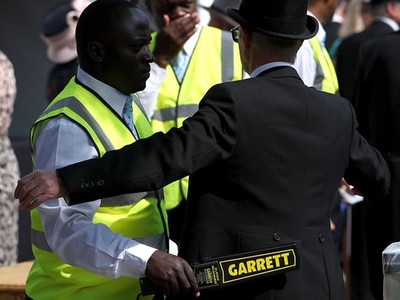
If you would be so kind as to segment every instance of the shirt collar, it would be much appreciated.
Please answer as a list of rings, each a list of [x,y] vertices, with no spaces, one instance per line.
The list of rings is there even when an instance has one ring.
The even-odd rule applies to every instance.
[[[261,65],[254,70],[253,71],[250,76],[251,77],[256,77],[263,72],[272,68],[284,66],[293,67],[293,64],[286,62],[270,62],[272,63],[268,63]]]
[[[77,78],[79,82],[80,82],[94,91],[108,104],[121,116],[125,103],[127,96],[114,88],[100,81],[92,76],[86,72],[79,66],[77,70]]]
[[[326,32],[323,27],[319,20],[318,19],[312,12],[308,11],[307,10],[307,14],[313,17],[317,20],[318,24],[318,31],[316,35],[317,39],[324,45],[325,45],[326,36]]]
[[[377,20],[382,22],[386,24],[391,27],[394,31],[396,31],[400,29],[399,25],[393,20],[387,17],[383,16],[378,16],[374,17],[374,20]]]
[[[198,41],[202,26],[198,25],[196,27],[197,31],[187,40],[183,46],[183,49],[186,55],[187,54],[188,56],[192,56],[195,47],[197,42]]]

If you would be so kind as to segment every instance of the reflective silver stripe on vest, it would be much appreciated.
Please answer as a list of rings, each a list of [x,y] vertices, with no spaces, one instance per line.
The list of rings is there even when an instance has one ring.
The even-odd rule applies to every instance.
[[[230,32],[224,31],[222,31],[221,46],[222,75],[221,73],[222,82],[232,81],[234,77],[234,60],[233,43]]]
[[[183,105],[179,105],[179,107],[172,107],[154,111],[153,119],[159,121],[165,122],[169,121],[173,121],[177,119],[178,118],[185,118],[193,116],[197,111],[198,109],[198,104],[187,104]],[[178,110],[178,115],[177,113]]]
[[[114,150],[115,148],[107,137],[103,129],[92,116],[82,103],[78,101],[75,97],[69,97],[59,101],[47,109],[42,115],[44,115],[52,111],[66,107],[70,108],[88,123],[94,131],[100,140],[106,151]],[[114,197],[102,199],[100,206],[105,207],[115,207],[122,206],[131,205],[142,199],[147,195],[149,197],[156,197],[155,192],[134,193],[123,195],[119,197]],[[70,119],[75,122],[77,121]]]
[[[153,191],[149,191],[151,192],[145,192],[129,194],[122,195],[114,197],[106,198],[102,198],[101,201],[101,207],[108,207],[123,206],[132,205],[140,200],[144,198],[151,197],[155,198],[157,197],[155,192]]]
[[[221,76],[222,82],[232,81],[234,77],[234,58],[233,43],[230,32],[222,31],[221,40]],[[179,118],[185,118],[193,116],[198,109],[198,104],[186,104],[182,105],[179,105],[178,108],[174,107],[157,110],[155,110],[152,119],[163,122],[173,121]]]
[[[137,241],[139,243],[144,244],[148,246],[162,250],[166,249],[167,247],[166,246],[165,237],[164,233],[160,233],[160,234],[148,237],[140,238],[134,238],[133,240]],[[31,241],[34,246],[42,250],[50,252],[53,252],[48,243],[47,242],[44,232],[39,231],[32,229],[31,230]]]
[[[318,90],[322,90],[322,86],[324,78],[325,77],[323,72],[322,67],[320,63],[317,63],[316,68],[316,74],[313,86],[315,88]]]
[[[90,124],[92,129],[93,129],[100,140],[106,151],[114,150],[114,147],[110,141],[107,137],[102,128],[81,103],[74,97],[69,97],[59,101],[47,109],[42,115],[44,115],[51,111],[53,111],[65,107],[69,107],[81,117],[89,124]]]

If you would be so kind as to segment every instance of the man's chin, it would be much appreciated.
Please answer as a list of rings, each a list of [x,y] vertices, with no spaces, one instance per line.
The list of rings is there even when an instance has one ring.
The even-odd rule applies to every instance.
[[[146,87],[146,82],[145,82],[142,84],[137,86],[136,91],[138,92],[143,91]]]

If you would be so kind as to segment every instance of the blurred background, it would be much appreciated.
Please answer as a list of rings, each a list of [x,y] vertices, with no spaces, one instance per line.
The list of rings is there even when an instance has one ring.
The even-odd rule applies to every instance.
[[[31,171],[31,163],[29,145],[29,133],[30,127],[34,121],[44,109],[47,103],[46,96],[46,87],[47,75],[52,65],[48,60],[46,56],[46,46],[40,38],[40,20],[45,11],[49,9],[57,1],[53,0],[43,0],[31,1],[16,0],[12,1],[0,1],[0,50],[6,54],[14,67],[17,88],[17,92],[9,135],[19,163],[21,177]],[[29,214],[25,212],[20,211],[19,224],[19,232],[18,261],[22,261],[29,260],[33,258],[31,251],[30,234]]]

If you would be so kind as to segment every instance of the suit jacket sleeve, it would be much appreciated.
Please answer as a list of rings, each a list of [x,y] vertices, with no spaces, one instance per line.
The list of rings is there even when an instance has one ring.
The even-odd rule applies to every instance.
[[[89,160],[68,166],[57,170],[59,175],[65,184],[70,194],[69,204],[75,204],[96,199],[128,193],[153,190],[160,188],[173,181],[191,174],[197,170],[229,155],[234,147],[236,131],[236,113],[230,93],[223,85],[218,85],[209,90],[200,103],[198,112],[192,117],[187,119],[181,128],[174,128],[165,134],[157,133],[148,138],[140,140],[121,149],[108,152],[102,158]]]

